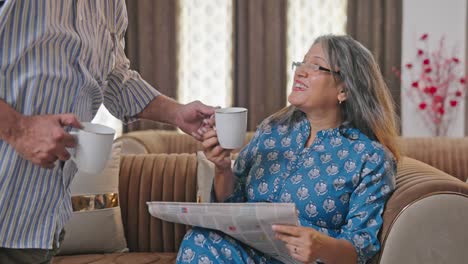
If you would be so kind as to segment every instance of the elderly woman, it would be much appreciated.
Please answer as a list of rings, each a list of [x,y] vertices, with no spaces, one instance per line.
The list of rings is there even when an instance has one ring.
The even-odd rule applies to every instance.
[[[291,256],[299,262],[308,263],[316,261],[327,263],[364,263],[380,250],[380,245],[377,236],[382,224],[382,214],[385,203],[395,187],[394,174],[399,155],[395,141],[397,134],[393,103],[378,66],[368,50],[349,36],[326,35],[318,38],[304,57],[303,61],[292,63],[295,70],[293,87],[288,99],[291,105],[272,115],[260,124],[253,139],[241,151],[231,171],[229,156],[231,152],[220,147],[214,130],[205,131],[203,144],[206,155],[215,165],[214,193],[217,200],[227,202],[274,202],[295,203],[299,214],[300,226],[274,225],[276,237],[284,242]],[[245,245],[220,232],[201,228],[194,228],[186,234],[181,246],[177,261],[181,263],[211,263],[256,263],[279,263],[279,261]],[[200,233],[206,240],[202,243],[194,243],[194,237],[201,238]]]

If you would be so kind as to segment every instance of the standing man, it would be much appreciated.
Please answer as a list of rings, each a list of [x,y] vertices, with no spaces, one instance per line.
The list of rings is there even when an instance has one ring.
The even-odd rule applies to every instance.
[[[124,53],[124,36],[127,26],[125,0],[0,0],[0,263],[49,263],[60,243],[60,234],[71,213],[70,191],[69,186],[76,169],[68,160],[70,155],[65,148],[76,146],[73,137],[67,133],[64,126],[80,127],[80,121],[91,121],[102,102],[113,115],[123,120],[139,117],[170,123],[199,139],[203,120],[214,113],[214,109],[197,101],[183,105],[161,94],[142,79],[138,73],[129,69],[129,62]],[[64,166],[56,165],[58,160],[67,161]]]

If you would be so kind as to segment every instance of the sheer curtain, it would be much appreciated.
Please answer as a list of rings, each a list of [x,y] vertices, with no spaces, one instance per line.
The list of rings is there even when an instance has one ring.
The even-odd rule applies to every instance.
[[[289,94],[292,88],[292,81],[293,73],[291,67],[293,61],[302,61],[304,56],[309,49],[315,38],[324,34],[345,34],[346,30],[347,14],[347,0],[288,0],[287,23],[287,82],[286,93]]]
[[[286,105],[286,97],[291,88],[291,61],[300,60],[318,35],[329,33],[344,33],[347,19],[346,10],[347,0],[219,0],[215,1],[197,0],[144,0],[134,1],[126,0],[129,19],[129,26],[127,32],[127,55],[132,63],[132,68],[138,70],[145,79],[163,93],[184,103],[195,100],[200,100],[207,104],[222,106],[243,106],[249,108],[249,130],[253,130],[263,119]],[[153,128],[141,124],[137,129]],[[107,116],[100,119],[107,120]]]
[[[179,8],[179,17],[177,25],[177,46],[178,54],[177,59],[178,65],[177,69],[178,83],[178,100],[183,103],[187,103],[196,100],[200,100],[206,104],[217,106],[231,106],[232,102],[232,53],[233,49],[232,38],[233,31],[232,16],[232,0],[219,0],[215,1],[197,0],[179,0],[178,4]]]

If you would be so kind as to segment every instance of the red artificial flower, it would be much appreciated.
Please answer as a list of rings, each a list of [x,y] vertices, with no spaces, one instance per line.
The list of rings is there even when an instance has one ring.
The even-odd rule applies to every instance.
[[[410,89],[409,94],[414,99],[419,99],[415,105],[416,109],[420,111],[420,114],[425,115],[431,126],[438,128],[446,128],[452,120],[455,111],[465,94],[467,87],[467,76],[462,75],[455,76],[454,72],[457,72],[459,66],[463,61],[457,54],[447,55],[445,49],[443,36],[440,41],[440,45],[434,50],[428,49],[427,44],[429,37],[428,33],[420,34],[420,47],[415,47],[417,56],[414,60],[405,62],[402,66],[411,76],[407,88]],[[401,79],[400,71],[391,70]],[[416,90],[411,89],[416,87]]]
[[[445,113],[445,111],[443,107],[441,107],[438,109],[438,113],[441,115],[444,115]]]
[[[439,103],[443,102],[443,98],[444,99],[442,96],[438,95],[433,97],[435,98],[433,99],[434,103]]]

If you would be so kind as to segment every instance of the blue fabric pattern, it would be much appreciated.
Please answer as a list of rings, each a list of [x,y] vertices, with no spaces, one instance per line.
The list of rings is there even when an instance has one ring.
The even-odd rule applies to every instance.
[[[303,114],[291,127],[284,125],[262,124],[249,144],[242,149],[234,165],[234,173],[239,178],[234,193],[224,202],[266,202],[295,203],[298,210],[301,225],[313,228],[334,238],[348,240],[356,248],[359,263],[364,263],[381,249],[377,236],[383,221],[381,217],[385,203],[396,186],[394,177],[396,166],[393,156],[379,143],[370,139],[356,128],[342,126],[338,128],[319,131],[311,147],[304,147],[311,131],[309,122]],[[195,227],[183,240],[177,261],[181,263],[220,263],[226,260],[226,256],[221,253],[229,249],[231,258],[237,259],[234,263],[277,263],[276,260],[269,259],[261,253],[237,242],[228,236],[220,232]],[[210,238],[214,236],[221,240],[216,243],[208,238],[205,247],[197,245],[196,238],[202,236]]]

